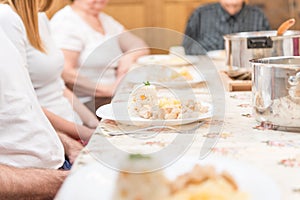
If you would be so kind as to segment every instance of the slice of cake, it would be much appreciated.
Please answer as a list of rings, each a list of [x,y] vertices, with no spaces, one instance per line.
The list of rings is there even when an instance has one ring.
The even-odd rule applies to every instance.
[[[138,154],[131,154],[129,158],[122,163],[123,167],[128,171],[133,173],[125,172],[120,172],[117,180],[115,192],[113,200],[162,200],[168,197],[170,193],[169,181],[167,180],[162,171],[148,172],[153,170],[152,168],[156,161],[149,157]]]

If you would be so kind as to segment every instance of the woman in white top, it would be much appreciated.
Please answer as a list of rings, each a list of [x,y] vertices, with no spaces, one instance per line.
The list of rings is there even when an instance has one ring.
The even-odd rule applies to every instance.
[[[36,93],[37,97],[47,116],[54,128],[63,132],[76,139],[88,140],[94,130],[85,126],[75,123],[77,114],[73,110],[70,103],[64,95],[69,97],[73,94],[65,88],[61,75],[63,68],[63,56],[59,49],[56,48],[51,38],[50,31],[48,24],[48,20],[45,14],[41,13],[40,14],[32,12],[29,21],[28,19],[22,10],[26,4],[28,6],[33,6],[35,0],[30,0],[26,3],[22,0],[16,0],[12,1],[4,0],[0,0],[3,4],[0,5],[0,25],[4,31],[19,51],[22,57],[24,64],[28,69],[30,77]],[[88,110],[86,109],[88,115],[93,116],[92,114],[88,114]],[[31,10],[35,8],[27,8]],[[37,32],[34,32],[35,28]],[[31,16],[36,16],[36,18]]]
[[[111,97],[117,84],[119,79],[126,73],[133,62],[140,56],[148,53],[147,45],[141,40],[132,34],[126,31],[122,25],[111,17],[102,12],[108,0],[73,0],[71,5],[65,7],[56,13],[51,20],[51,27],[55,42],[63,51],[65,58],[65,62],[63,74],[63,78],[67,84],[73,87],[73,90],[86,105],[91,105],[86,102],[93,102],[94,97],[99,100],[101,105],[101,97]],[[95,104],[96,108],[100,105]],[[121,54],[128,53],[125,55]]]

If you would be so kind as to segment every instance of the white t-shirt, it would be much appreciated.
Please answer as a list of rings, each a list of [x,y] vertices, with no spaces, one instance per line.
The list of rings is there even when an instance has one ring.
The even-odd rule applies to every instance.
[[[104,13],[100,13],[99,18],[104,28],[105,35],[102,34],[95,30],[80,17],[70,6],[66,6],[55,14],[51,20],[50,24],[52,29],[53,36],[56,43],[59,48],[69,50],[80,52],[78,67],[80,67],[79,74],[84,76],[95,82],[106,84],[109,84],[114,82],[116,78],[115,73],[116,73],[115,69],[117,66],[117,62],[122,53],[119,43],[118,35],[124,32],[124,27],[118,22],[111,17]],[[82,102],[86,102],[92,98],[81,98]]]
[[[25,68],[21,57],[18,51],[7,37],[0,27],[0,115],[0,163],[18,167],[28,167],[45,168],[58,169],[64,163],[64,149],[55,131],[41,109],[36,97],[27,69]]]
[[[50,33],[48,18],[44,13],[39,13],[39,31],[46,50],[46,53],[41,52],[30,45],[23,22],[19,16],[13,11],[9,5],[1,5],[0,20],[0,25],[9,38],[20,52],[25,64],[28,69],[31,80],[41,106],[69,121],[78,122],[79,117],[74,111],[69,101],[62,95],[65,88],[64,83],[61,77],[64,59],[61,51],[55,45]],[[78,123],[81,123],[80,119]]]

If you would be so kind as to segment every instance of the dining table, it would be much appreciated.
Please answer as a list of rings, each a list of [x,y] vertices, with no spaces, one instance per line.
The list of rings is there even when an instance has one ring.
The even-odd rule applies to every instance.
[[[221,59],[216,59],[205,56],[197,56],[196,61],[189,67],[194,67],[204,76],[205,81],[197,83],[193,83],[190,88],[197,100],[205,104],[213,105],[212,115],[208,118],[200,119],[188,124],[181,124],[173,126],[159,127],[152,129],[142,129],[137,126],[125,124],[121,124],[111,119],[102,119],[88,143],[81,152],[74,163],[69,176],[67,180],[70,179],[84,167],[97,163],[106,167],[113,166],[121,153],[143,154],[147,155],[161,152],[172,145],[172,150],[168,151],[170,155],[170,160],[175,163],[181,157],[186,157],[198,159],[202,159],[212,157],[219,157],[235,161],[254,168],[269,177],[276,186],[276,192],[281,195],[277,199],[292,200],[300,199],[300,134],[295,130],[288,130],[281,129],[273,130],[273,127],[264,123],[258,122],[253,114],[252,97],[251,91],[235,91],[231,92],[227,91],[221,78],[219,72],[226,69],[225,60]],[[128,101],[128,95],[132,90],[133,86],[132,83],[124,82],[114,97],[113,102],[124,102]],[[76,184],[66,180],[55,199],[62,199],[68,188],[68,184]],[[183,88],[178,88],[179,93],[187,90]],[[274,193],[271,188],[267,193]],[[180,141],[175,141],[178,136]],[[164,93],[164,87],[160,90]],[[139,131],[145,133],[139,135]],[[174,155],[169,152],[175,152]]]

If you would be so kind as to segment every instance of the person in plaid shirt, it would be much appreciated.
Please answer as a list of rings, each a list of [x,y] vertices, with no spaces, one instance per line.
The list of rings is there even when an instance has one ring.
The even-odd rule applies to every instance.
[[[208,51],[224,49],[224,41],[223,36],[227,34],[235,33],[240,32],[259,31],[268,30],[270,29],[269,23],[263,12],[259,8],[252,6],[246,4],[244,0],[219,0],[219,2],[202,6],[196,9],[192,14],[188,21],[185,32],[185,36],[183,41],[183,45],[185,48],[187,54],[194,55],[204,54]]]

